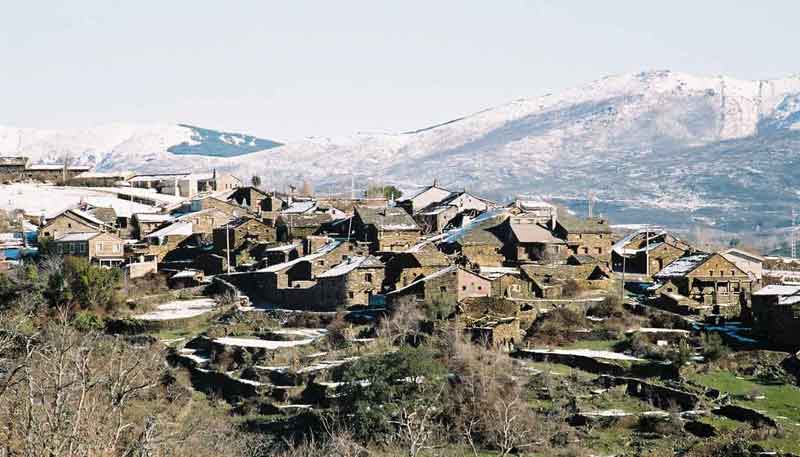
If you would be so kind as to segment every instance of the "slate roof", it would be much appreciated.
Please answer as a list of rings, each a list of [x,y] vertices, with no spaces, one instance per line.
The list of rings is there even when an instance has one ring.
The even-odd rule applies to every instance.
[[[347,274],[358,268],[379,268],[383,266],[379,259],[373,256],[365,256],[367,257],[356,256],[348,259],[318,275],[317,278],[326,278],[335,277]]]
[[[582,234],[610,234],[612,231],[606,219],[602,218],[580,218],[567,214],[559,214],[557,223],[569,233]]]
[[[693,271],[709,259],[714,254],[704,253],[698,253],[677,259],[665,267],[655,275],[655,278],[673,278],[684,277]]]
[[[90,212],[97,218],[101,220],[107,224],[115,224],[117,217],[116,211],[111,207],[97,207]]]
[[[521,243],[531,243],[554,244],[563,244],[567,243],[563,239],[557,238],[547,229],[537,224],[530,223],[524,224],[512,224],[510,226],[512,232],[516,238]]]
[[[420,230],[414,219],[404,209],[397,207],[375,208],[357,206],[355,210],[362,222],[366,225],[374,225],[378,230],[389,231]]]
[[[87,241],[92,239],[100,234],[99,232],[82,232],[78,233],[68,233],[60,237],[55,240],[57,242],[68,242]]]

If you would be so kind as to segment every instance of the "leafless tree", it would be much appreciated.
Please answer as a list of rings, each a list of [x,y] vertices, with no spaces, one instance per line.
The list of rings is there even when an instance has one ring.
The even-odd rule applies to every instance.
[[[394,308],[389,318],[382,320],[380,326],[380,335],[385,337],[395,344],[399,343],[404,344],[408,339],[416,334],[419,327],[419,323],[422,319],[423,315],[418,306],[413,296],[408,298],[399,300],[395,303]]]

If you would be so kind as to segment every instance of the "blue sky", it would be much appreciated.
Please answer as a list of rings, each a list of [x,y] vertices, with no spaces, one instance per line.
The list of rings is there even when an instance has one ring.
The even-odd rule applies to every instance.
[[[800,2],[671,1],[667,2],[616,1],[416,1],[327,1],[163,1],[76,0],[72,2],[0,0],[0,124],[41,128],[82,127],[111,122],[183,122],[210,128],[238,131],[283,141],[308,136],[346,135],[359,131],[401,131],[419,128],[517,99],[553,92],[609,75],[651,69],[669,69],[707,75],[724,74],[741,78],[777,78],[800,73],[794,50],[800,39]]]

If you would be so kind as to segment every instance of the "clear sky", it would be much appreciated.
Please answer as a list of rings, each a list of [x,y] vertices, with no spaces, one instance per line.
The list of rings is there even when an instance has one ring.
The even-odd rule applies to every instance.
[[[242,1],[114,0],[34,1],[0,0],[0,121],[2,125],[45,128],[81,127],[114,122],[179,122],[285,140],[311,136],[347,135],[359,131],[401,131],[419,128],[521,98],[552,92],[609,75],[651,69],[669,69],[707,75],[724,74],[741,78],[777,78],[800,73],[795,51],[800,40],[799,1],[641,1],[401,0]]]

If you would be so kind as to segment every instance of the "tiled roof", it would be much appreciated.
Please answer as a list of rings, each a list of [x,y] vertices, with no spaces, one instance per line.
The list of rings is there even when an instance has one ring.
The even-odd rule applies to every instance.
[[[374,226],[380,230],[394,231],[411,230],[419,230],[418,226],[414,220],[404,209],[396,207],[376,208],[362,207],[358,206],[355,210],[364,224]]]

